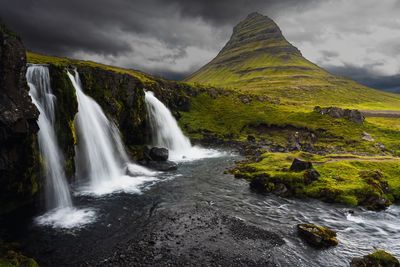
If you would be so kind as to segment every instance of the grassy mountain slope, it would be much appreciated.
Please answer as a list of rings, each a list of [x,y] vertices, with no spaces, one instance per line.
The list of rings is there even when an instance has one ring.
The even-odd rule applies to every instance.
[[[231,39],[214,59],[185,80],[190,83],[194,83],[234,89],[244,93],[260,94],[279,99],[284,104],[297,104],[297,108],[305,109],[311,106],[319,105],[328,106],[333,105],[363,109],[391,109],[400,110],[400,96],[391,94],[368,88],[350,80],[332,75],[303,57],[298,49],[293,46],[285,39],[277,25],[270,19],[257,13],[252,13],[235,27]]]
[[[248,142],[247,151],[251,156],[232,171],[237,176],[263,184],[264,191],[277,193],[285,196],[310,197],[318,198],[326,201],[365,206],[372,209],[380,209],[392,203],[400,201],[400,170],[399,166],[400,146],[400,123],[399,112],[394,116],[385,118],[379,117],[379,112],[369,112],[365,121],[361,124],[320,114],[312,110],[316,106],[333,106],[364,110],[400,110],[400,96],[365,87],[351,80],[335,76],[302,57],[301,53],[284,38],[279,28],[272,20],[254,12],[235,27],[231,39],[214,59],[189,77],[185,81],[191,84],[201,84],[225,89],[211,89],[192,98],[190,112],[182,113],[181,124],[193,136]],[[307,181],[305,172],[295,172],[287,171],[294,157],[314,161],[316,169],[322,176],[314,182]],[[365,134],[373,137],[366,141]]]

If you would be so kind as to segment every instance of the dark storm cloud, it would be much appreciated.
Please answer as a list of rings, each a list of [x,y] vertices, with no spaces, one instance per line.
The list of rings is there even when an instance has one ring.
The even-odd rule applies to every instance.
[[[200,36],[193,40],[175,32],[184,29],[184,25],[177,25],[171,22],[170,18],[177,15],[189,20],[194,18],[212,22],[214,26],[227,25],[232,26],[240,19],[246,16],[250,12],[260,10],[266,10],[271,12],[279,6],[294,5],[304,6],[304,3],[312,1],[278,0],[226,0],[222,1],[154,0],[143,1],[139,0],[72,0],[66,1],[62,0],[0,0],[0,16],[20,34],[28,46],[32,49],[43,52],[69,54],[75,50],[115,54],[127,52],[132,48],[123,37],[127,34],[151,34],[156,38],[163,40],[168,45],[189,45],[197,42],[201,43]]]
[[[400,21],[397,17],[400,7],[398,0],[389,0],[378,3],[373,0],[238,0],[71,0],[0,0],[0,18],[21,36],[29,50],[50,54],[99,61],[103,63],[138,69],[172,78],[180,78],[196,70],[214,57],[227,41],[235,24],[250,13],[255,11],[267,15],[276,20],[288,40],[296,45],[308,59],[324,66],[337,66],[347,76],[365,80],[369,84],[385,87],[389,86],[379,78],[374,84],[367,75],[356,75],[349,62],[358,62],[357,68],[377,76],[394,77],[400,68],[398,63],[399,45],[399,33]]]
[[[360,83],[373,88],[379,89],[383,89],[387,91],[393,92],[400,93],[400,75],[383,76],[379,76],[372,73],[365,68],[362,68],[348,65],[341,67],[331,66],[327,66],[326,69],[332,73],[338,75],[350,78]]]
[[[199,17],[216,25],[233,24],[237,23],[239,20],[244,18],[249,13],[257,11],[269,16],[271,16],[289,7],[301,9],[307,8],[308,4],[319,2],[316,0],[253,0],[208,0],[198,1],[194,0],[190,1],[186,0],[160,0],[164,3],[172,3],[179,8],[183,16],[191,17],[195,16]]]

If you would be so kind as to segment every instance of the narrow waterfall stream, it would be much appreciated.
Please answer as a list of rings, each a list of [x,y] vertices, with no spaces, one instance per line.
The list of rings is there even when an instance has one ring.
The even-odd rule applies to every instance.
[[[38,223],[45,224],[67,227],[83,224],[88,222],[93,214],[86,210],[78,210],[73,208],[70,192],[66,177],[64,171],[63,160],[63,156],[60,151],[54,129],[55,119],[56,98],[52,92],[48,67],[40,65],[30,65],[27,70],[26,77],[30,89],[29,93],[40,114],[38,121],[39,130],[38,135],[39,148],[44,162],[45,192],[46,207],[49,212],[37,219]]]
[[[153,172],[135,164],[130,163],[122,142],[119,131],[115,125],[107,118],[102,109],[95,101],[83,92],[81,83],[78,72],[76,70],[74,75],[68,72],[68,75],[76,91],[78,106],[78,111],[75,120],[78,142],[76,150],[76,157],[77,173],[78,179],[84,182],[82,189],[82,194],[100,195],[123,191],[126,192],[140,192],[140,186],[144,183],[154,180]]]
[[[59,149],[57,140],[54,131],[56,99],[52,92],[50,85],[50,80],[48,68],[46,66],[34,65],[28,67],[26,75],[27,81],[30,89],[29,93],[32,98],[32,100],[40,112],[38,123],[40,129],[38,136],[39,147],[45,163],[44,170],[44,174],[46,178],[46,205],[48,209],[72,207],[72,202],[69,190],[62,164],[63,160],[63,157]]]
[[[217,157],[221,155],[221,153],[214,150],[206,149],[196,146],[192,146],[189,138],[184,135],[177,122],[170,111],[160,100],[155,97],[153,92],[149,91],[145,91],[145,99],[149,117],[150,125],[152,133],[152,145],[162,147],[168,148],[170,153],[170,159],[176,161],[186,161],[204,158]]]

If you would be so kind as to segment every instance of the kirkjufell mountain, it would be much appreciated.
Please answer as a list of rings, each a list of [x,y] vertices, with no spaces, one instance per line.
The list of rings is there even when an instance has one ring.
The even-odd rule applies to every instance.
[[[255,94],[266,94],[272,97],[277,97],[283,100],[298,101],[306,105],[315,105],[322,100],[328,105],[351,104],[363,102],[391,102],[393,96],[367,87],[345,78],[333,75],[306,59],[297,48],[288,42],[277,24],[271,19],[258,13],[252,13],[234,27],[232,35],[230,39],[214,59],[184,80],[188,82],[232,89]]]

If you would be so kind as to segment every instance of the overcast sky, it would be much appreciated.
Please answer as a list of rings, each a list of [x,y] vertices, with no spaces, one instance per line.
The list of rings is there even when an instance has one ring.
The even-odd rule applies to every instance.
[[[4,22],[21,35],[27,47],[34,51],[55,55],[94,60],[108,64],[138,69],[170,78],[179,79],[196,70],[213,58],[228,40],[231,34],[233,26],[253,11],[269,16],[277,22],[287,39],[301,50],[305,57],[332,72],[355,79],[368,85],[380,88],[400,88],[400,0],[226,0],[67,0],[0,0],[0,16]]]

